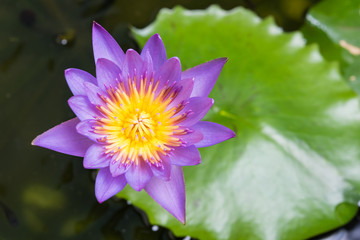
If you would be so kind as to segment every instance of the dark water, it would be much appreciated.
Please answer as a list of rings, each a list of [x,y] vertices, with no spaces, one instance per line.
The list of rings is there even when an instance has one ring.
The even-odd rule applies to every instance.
[[[1,164],[0,169],[0,240],[27,239],[176,239],[170,231],[161,227],[150,225],[144,212],[122,199],[112,199],[102,204],[98,204],[94,195],[94,182],[95,172],[83,169],[82,159],[31,146],[33,138],[44,131],[74,116],[67,104],[67,100],[71,95],[63,75],[66,68],[75,67],[94,73],[94,66],[91,45],[91,31],[92,21],[96,20],[112,34],[124,49],[138,47],[129,30],[130,25],[141,28],[153,21],[159,9],[180,4],[190,9],[204,9],[215,2],[227,10],[240,5],[254,10],[261,16],[274,15],[278,23],[288,30],[295,30],[301,25],[305,11],[315,1],[297,0],[290,1],[286,0],[271,1],[261,0],[190,1],[160,0],[151,1],[79,0],[0,0],[0,7],[0,123],[1,128],[0,139]],[[178,236],[180,240],[186,236]]]

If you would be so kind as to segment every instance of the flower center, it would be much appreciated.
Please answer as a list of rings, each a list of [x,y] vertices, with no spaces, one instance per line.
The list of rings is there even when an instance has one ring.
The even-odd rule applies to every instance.
[[[175,106],[170,105],[176,97],[181,89],[173,84],[170,86],[166,85],[159,90],[159,81],[155,82],[152,78],[149,82],[145,77],[139,81],[129,79],[127,87],[123,82],[118,83],[116,88],[111,87],[106,89],[108,96],[100,96],[104,104],[97,105],[97,109],[102,113],[103,117],[97,119],[94,132],[103,136],[97,140],[105,145],[105,153],[111,156],[114,161],[119,161],[123,164],[129,165],[132,163],[138,164],[141,159],[157,166],[161,165],[161,156],[166,155],[175,147],[181,146],[183,143],[179,137],[189,132],[185,129],[181,128],[177,125],[185,119],[187,114],[178,114],[184,107],[185,103],[182,102]]]

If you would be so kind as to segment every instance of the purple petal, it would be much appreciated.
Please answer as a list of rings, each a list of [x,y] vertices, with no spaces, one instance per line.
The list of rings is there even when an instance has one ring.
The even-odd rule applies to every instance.
[[[130,165],[126,165],[122,164],[120,160],[115,161],[113,158],[110,163],[110,172],[111,172],[113,177],[115,177],[123,174],[127,172],[130,167]]]
[[[182,73],[182,79],[189,78],[195,78],[194,88],[191,97],[207,97],[215,84],[218,77],[224,65],[228,59],[226,58],[219,58],[213,60],[194,67],[187,70]]]
[[[144,78],[151,79],[153,76],[154,69],[153,66],[153,61],[150,55],[149,51],[148,51],[144,54],[142,53],[141,57],[143,58],[144,64]]]
[[[129,76],[131,78],[129,79],[134,79],[135,76],[138,80],[140,80],[141,75],[143,75],[144,71],[144,64],[143,60],[140,56],[135,50],[131,49],[129,49],[126,53],[126,60],[124,66],[124,72],[123,76],[126,80]]]
[[[110,174],[109,168],[103,168],[101,169],[100,169],[97,175],[95,185],[95,193],[97,200],[101,203],[118,193],[125,187],[127,183],[125,178],[123,174],[117,177],[112,177],[111,172]]]
[[[155,177],[158,177],[164,180],[164,181],[168,181],[170,179],[171,173],[171,161],[168,156],[163,156],[162,159],[162,163],[161,165],[157,167],[153,165],[154,166],[151,166],[152,171]]]
[[[59,152],[71,155],[82,157],[84,156],[87,150],[93,143],[92,141],[85,137],[79,134],[76,130],[76,125],[80,122],[78,118],[73,118],[54,127],[49,130],[38,136],[33,140],[32,145],[34,145],[50,149]]]
[[[172,170],[171,177],[169,181],[163,181],[162,179],[154,177],[148,184],[145,188],[145,191],[160,205],[170,213],[177,219],[185,225],[185,185],[182,167],[172,165]]]
[[[145,60],[145,56],[148,52],[150,55],[152,59],[153,65],[154,70],[156,71],[164,64],[167,59],[167,57],[165,47],[161,38],[159,34],[155,34],[148,40],[143,49],[141,53],[141,57]]]
[[[199,150],[193,145],[192,146],[186,147],[175,148],[171,153],[170,157],[171,161],[172,164],[180,166],[186,166],[197,165],[201,163],[201,158]]]
[[[108,167],[109,165],[110,158],[104,153],[104,146],[102,145],[97,144],[93,144],[87,151],[84,157],[83,164],[84,168],[89,169],[96,169]]]
[[[96,78],[94,77],[90,74],[89,73],[79,69],[71,68],[66,70],[65,71],[65,77],[68,85],[70,89],[74,95],[86,95],[86,94],[83,83],[86,82],[90,82],[94,84],[96,84]]]
[[[194,85],[194,80],[189,78],[190,79],[183,79],[177,83],[176,82],[175,88],[180,87],[181,90],[179,92],[174,100],[168,105],[167,110],[172,108],[172,107],[176,106],[182,102],[188,99],[189,99],[190,96]]]
[[[185,106],[183,110],[179,112],[179,114],[188,113],[188,115],[184,121],[180,123],[179,124],[179,125],[184,126],[191,126],[195,124],[201,120],[212,106],[214,102],[214,100],[210,98],[204,97],[194,97],[189,99],[189,103]]]
[[[181,80],[181,67],[180,60],[176,57],[172,57],[165,62],[157,72],[156,72],[154,77],[155,81],[159,80],[160,81],[158,89],[158,91],[161,91],[165,84],[171,85],[173,82],[177,82]]]
[[[188,133],[184,135],[174,136],[177,137],[183,142],[183,146],[190,146],[195,144],[196,143],[200,142],[203,138],[203,133],[201,131],[190,129],[194,131]]]
[[[72,110],[80,120],[93,119],[100,116],[98,111],[90,102],[86,96],[82,96],[78,95],[76,96],[74,96],[69,99],[68,102],[69,105]]]
[[[120,80],[121,72],[120,68],[113,62],[107,59],[101,58],[96,62],[96,73],[98,84],[98,85],[101,89],[106,90],[106,87],[110,87],[111,86],[115,88]]]
[[[198,130],[202,132],[204,137],[201,141],[195,144],[196,147],[208,147],[229,139],[235,137],[235,133],[230,129],[219,124],[211,122],[202,121],[200,122],[190,128]]]
[[[95,62],[96,63],[99,58],[104,58],[109,60],[121,67],[123,63],[125,58],[125,54],[124,53],[120,47],[111,35],[101,26],[98,23],[94,22],[93,25],[93,30],[92,37],[93,47]]]
[[[130,168],[126,171],[125,176],[128,183],[134,190],[139,191],[140,191],[146,186],[153,176],[151,169],[148,165],[148,164],[143,161],[140,160],[138,165],[133,164]]]
[[[76,129],[78,133],[87,137],[95,142],[97,142],[101,139],[105,138],[107,136],[105,135],[101,135],[94,132],[94,128],[96,125],[96,120],[83,120],[85,121],[81,121],[78,125],[77,123]]]
[[[104,101],[99,97],[102,96],[104,97],[108,94],[101,89],[95,85],[90,83],[84,83],[85,88],[86,90],[87,96],[92,105],[105,105]]]

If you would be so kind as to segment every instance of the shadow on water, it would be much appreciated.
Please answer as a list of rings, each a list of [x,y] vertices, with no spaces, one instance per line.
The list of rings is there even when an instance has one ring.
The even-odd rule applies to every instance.
[[[0,148],[1,153],[0,188],[0,204],[3,214],[0,214],[0,239],[160,239],[178,239],[167,229],[157,226],[151,226],[144,212],[121,199],[113,199],[98,205],[94,195],[94,179],[96,172],[84,169],[80,158],[65,155],[31,146],[33,138],[44,131],[74,116],[67,105],[67,100],[71,95],[63,76],[64,70],[71,67],[82,69],[94,74],[94,67],[91,44],[91,31],[92,21],[96,20],[109,30],[124,50],[130,48],[139,49],[129,30],[130,25],[141,28],[147,25],[154,20],[158,11],[163,7],[172,7],[179,4],[192,9],[207,8],[210,4],[217,3],[227,10],[239,5],[250,8],[262,16],[273,14],[279,23],[289,30],[299,27],[304,13],[310,4],[317,1],[294,1],[298,4],[293,11],[296,17],[278,7],[286,1],[279,0],[274,2],[255,0],[195,1],[185,0],[181,1],[141,0],[128,2],[111,0],[66,0],[62,1],[48,0],[4,0],[0,5],[0,23],[2,31],[0,38],[0,123],[1,127]]]

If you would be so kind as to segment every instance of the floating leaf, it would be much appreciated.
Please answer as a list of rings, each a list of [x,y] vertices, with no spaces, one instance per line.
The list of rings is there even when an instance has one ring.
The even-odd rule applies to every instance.
[[[360,3],[356,0],[347,0],[343,1],[329,0],[320,3],[310,10],[310,11],[306,18],[306,24],[302,31],[305,33],[305,37],[311,42],[315,41],[319,43],[321,49],[325,56],[332,60],[336,60],[340,61],[346,79],[351,87],[360,95]]]
[[[340,44],[340,41],[345,41],[349,44],[354,45],[360,47],[360,27],[359,16],[360,5],[359,1],[353,0],[346,0],[342,1],[332,0],[328,0],[320,3],[311,9],[306,18],[308,22],[326,32],[333,41]]]
[[[178,236],[190,235],[202,239],[304,239],[340,226],[350,220],[356,212],[360,186],[360,113],[356,96],[343,80],[336,65],[325,61],[315,45],[305,46],[305,42],[300,33],[285,34],[274,24],[272,19],[261,20],[252,13],[239,7],[228,12],[214,6],[206,10],[191,11],[178,7],[173,10],[162,10],[153,24],[143,30],[133,30],[142,47],[151,35],[157,32],[162,36],[169,56],[179,56],[183,65],[183,70],[218,57],[229,58],[211,95],[216,101],[207,119],[227,126],[237,131],[237,138],[202,150],[202,164],[184,168],[187,194],[187,222],[184,226],[164,210],[143,192],[139,193],[127,188],[118,195],[128,198],[136,205],[146,210],[152,223],[169,227]]]

